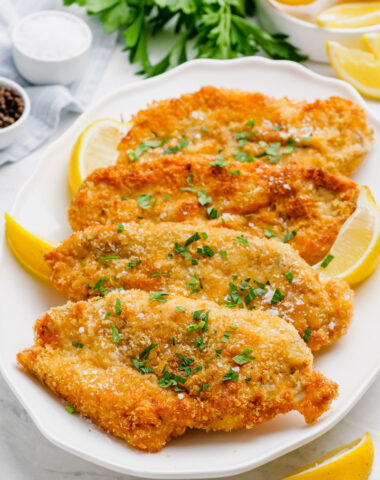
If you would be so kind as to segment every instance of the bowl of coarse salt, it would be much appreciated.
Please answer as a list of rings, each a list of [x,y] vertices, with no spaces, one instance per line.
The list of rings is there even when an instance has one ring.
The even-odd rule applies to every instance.
[[[83,75],[88,58],[92,41],[92,34],[87,24],[82,20],[74,15],[57,10],[47,10],[35,12],[22,18],[14,27],[12,32],[13,58],[19,73],[27,80],[33,84],[69,84],[78,79]]]

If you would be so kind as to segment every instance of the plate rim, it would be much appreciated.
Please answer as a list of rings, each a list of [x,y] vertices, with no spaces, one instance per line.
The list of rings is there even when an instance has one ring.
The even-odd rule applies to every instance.
[[[262,456],[258,459],[233,464],[229,468],[223,467],[219,470],[214,467],[210,469],[197,469],[181,471],[163,471],[155,472],[111,463],[88,453],[72,447],[68,443],[51,433],[39,419],[33,408],[29,406],[27,400],[13,383],[10,372],[0,356],[0,372],[13,393],[26,411],[42,435],[52,443],[65,451],[110,470],[143,478],[172,479],[219,478],[242,473],[258,467],[306,444],[317,438],[328,431],[341,421],[360,399],[375,380],[380,371],[380,365],[375,366],[355,394],[337,414],[331,413],[331,418],[327,418],[322,424],[317,424],[311,432],[299,441]],[[143,80],[139,80],[118,88],[102,97],[83,112],[72,124],[68,129],[45,149],[38,160],[34,173],[23,185],[18,192],[14,201],[10,215],[15,216],[23,194],[38,174],[44,162],[48,161],[50,152],[55,150],[59,144],[69,138],[82,122],[83,117],[88,115],[91,111],[102,107],[119,94],[128,95],[136,89],[146,88],[153,84],[158,84],[171,77],[199,66],[220,69],[229,68],[233,65],[252,65],[256,67],[261,65],[270,66],[274,69],[283,70],[293,70],[306,79],[320,82],[337,87],[349,98],[363,108],[371,124],[376,124],[380,131],[380,120],[353,87],[339,79],[328,77],[315,73],[304,66],[287,60],[272,60],[257,56],[228,60],[198,59],[189,61],[159,76]],[[4,231],[0,245],[0,268],[7,251],[7,244]]]

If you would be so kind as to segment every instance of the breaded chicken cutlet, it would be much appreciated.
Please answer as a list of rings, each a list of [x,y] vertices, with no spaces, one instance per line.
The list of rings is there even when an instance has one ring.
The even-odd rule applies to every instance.
[[[311,349],[316,350],[323,346],[333,343],[347,331],[353,311],[353,294],[345,280],[334,279],[325,283],[319,280],[318,275],[288,244],[222,228],[212,228],[206,224],[198,225],[171,223],[162,223],[158,225],[129,223],[117,225],[96,226],[74,233],[58,247],[47,253],[45,257],[50,268],[50,279],[55,287],[72,300],[81,300],[106,293],[113,289],[141,289],[147,291],[165,291],[198,299],[213,300],[232,309],[247,308],[258,308],[280,316],[292,324]]]
[[[304,101],[294,101],[286,98],[276,99],[261,94],[213,87],[205,87],[197,92],[183,95],[179,97],[156,102],[136,114],[132,119],[132,127],[122,140],[119,146],[120,154],[118,162],[122,165],[128,165],[132,162],[148,160],[163,153],[176,154],[176,152],[191,153],[221,154],[226,158],[235,157],[247,162],[259,157],[263,162],[285,163],[294,162],[348,175],[352,174],[370,150],[373,140],[372,130],[367,123],[365,112],[361,107],[349,100],[338,97],[333,97],[311,103]]]
[[[215,157],[200,155],[184,155],[172,156],[164,155],[150,162],[136,163],[133,169],[124,169],[114,166],[94,171],[82,184],[72,200],[69,210],[69,220],[74,231],[91,225],[145,220],[154,223],[165,222],[207,221],[213,226],[222,226],[262,236],[276,236],[282,240],[289,241],[305,260],[312,264],[322,260],[329,251],[342,225],[355,209],[359,190],[356,184],[344,176],[298,165],[231,164],[223,167],[213,165]]]
[[[337,385],[314,369],[312,354],[294,328],[282,319],[260,311],[228,310],[213,303],[164,294],[131,290],[127,292],[111,293],[99,301],[71,303],[52,309],[36,321],[34,346],[18,354],[19,363],[59,396],[65,399],[79,412],[107,431],[126,440],[133,446],[149,452],[159,451],[171,438],[183,434],[187,428],[221,431],[253,427],[271,419],[278,414],[297,409],[304,416],[307,423],[313,423],[326,410],[337,393]]]

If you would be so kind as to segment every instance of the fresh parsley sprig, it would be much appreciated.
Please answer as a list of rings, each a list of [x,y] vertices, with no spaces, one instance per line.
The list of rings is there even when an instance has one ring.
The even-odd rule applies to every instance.
[[[250,17],[254,16],[254,0],[63,0],[64,5],[68,6],[76,3],[86,8],[89,15],[98,17],[102,23],[105,34],[120,30],[124,36],[125,50],[129,52],[130,63],[140,62],[142,68],[140,72],[152,77],[188,60],[188,51],[190,47],[195,53],[195,58],[209,58],[224,59],[255,55],[262,51],[272,58],[302,61],[306,59],[297,48],[288,42],[283,34],[270,34],[252,23]],[[156,34],[164,29],[172,31],[174,38],[171,48],[156,64],[152,64],[149,55],[149,43]]]

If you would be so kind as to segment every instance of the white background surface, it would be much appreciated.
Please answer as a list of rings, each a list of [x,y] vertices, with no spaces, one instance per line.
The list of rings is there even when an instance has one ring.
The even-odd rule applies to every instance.
[[[33,479],[46,480],[103,479],[124,479],[128,477],[110,472],[59,450],[43,438],[4,382],[0,377],[0,478],[5,480],[29,480]],[[368,430],[372,435],[377,451],[380,452],[380,417],[379,413],[380,387],[380,379],[378,379],[351,413],[336,427],[324,436],[304,447],[253,471],[234,477],[238,480],[278,480],[293,469],[312,460],[329,449],[358,437]],[[11,209],[16,193],[33,172],[46,144],[25,160],[0,168],[0,214]],[[138,80],[133,72],[139,67],[129,66],[125,53],[121,53],[119,45],[115,51],[101,81],[93,101],[97,101],[111,91],[130,82]],[[59,129],[49,142],[53,141],[71,124],[75,117],[67,115],[63,119]],[[380,476],[380,454],[378,453],[370,480],[378,480]],[[317,65],[308,65],[316,72],[333,75],[329,67]],[[375,112],[380,118],[380,103],[368,102]]]

